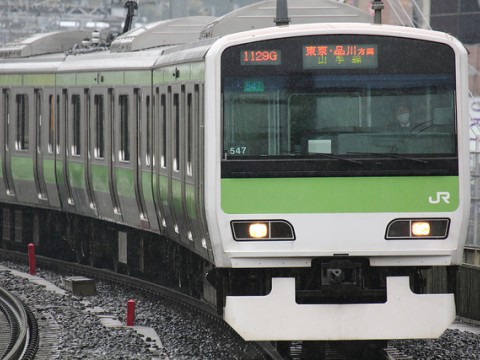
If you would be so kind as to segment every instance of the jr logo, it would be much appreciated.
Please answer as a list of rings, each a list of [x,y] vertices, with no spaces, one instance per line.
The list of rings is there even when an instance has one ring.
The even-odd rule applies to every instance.
[[[436,195],[436,199],[433,199],[431,195],[429,198],[429,203],[434,204],[438,204],[442,201],[449,205],[450,201],[450,193],[448,192],[437,192]]]

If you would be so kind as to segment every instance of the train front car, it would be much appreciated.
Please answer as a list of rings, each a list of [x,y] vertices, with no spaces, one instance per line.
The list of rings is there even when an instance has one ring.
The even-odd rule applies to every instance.
[[[246,340],[352,340],[439,337],[455,316],[454,294],[423,294],[420,270],[436,266],[451,267],[460,263],[469,213],[469,163],[467,105],[467,53],[459,42],[444,33],[379,25],[320,24],[279,27],[224,36],[214,44],[206,56],[206,122],[206,210],[217,268],[208,275],[216,287],[218,300],[227,322]]]

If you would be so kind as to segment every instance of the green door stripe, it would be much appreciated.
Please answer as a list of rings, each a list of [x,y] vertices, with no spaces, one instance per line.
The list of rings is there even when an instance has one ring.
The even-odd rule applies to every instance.
[[[12,156],[11,161],[12,176],[14,180],[34,181],[33,164],[33,159],[30,157],[24,157]]]

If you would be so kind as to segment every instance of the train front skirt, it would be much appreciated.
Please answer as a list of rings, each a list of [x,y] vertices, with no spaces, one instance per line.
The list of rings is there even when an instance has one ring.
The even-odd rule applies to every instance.
[[[454,320],[456,312],[453,294],[414,294],[410,289],[408,277],[387,277],[387,302],[380,304],[296,304],[295,299],[295,278],[272,278],[272,292],[265,296],[227,296],[225,308],[225,321],[247,341],[277,341],[297,339],[306,341],[331,340],[372,340],[427,338],[438,338]]]

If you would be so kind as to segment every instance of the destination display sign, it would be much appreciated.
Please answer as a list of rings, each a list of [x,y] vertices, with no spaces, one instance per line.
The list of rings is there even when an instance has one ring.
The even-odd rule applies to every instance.
[[[378,67],[378,46],[375,44],[309,44],[303,46],[303,69],[326,69],[343,68],[347,69],[360,68],[374,68]]]
[[[258,50],[240,50],[240,65],[281,65],[281,50],[262,49]]]

